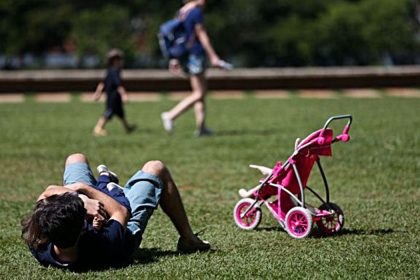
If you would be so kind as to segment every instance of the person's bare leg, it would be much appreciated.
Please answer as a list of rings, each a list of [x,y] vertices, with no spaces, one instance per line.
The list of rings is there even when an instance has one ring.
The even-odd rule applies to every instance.
[[[172,121],[174,120],[187,110],[198,101],[203,100],[205,93],[205,81],[204,74],[199,74],[201,75],[191,75],[190,78],[190,82],[192,90],[192,94],[188,96],[176,105],[174,108],[167,112],[167,117],[169,117]]]
[[[99,129],[104,129],[107,122],[107,119],[106,118],[102,116],[103,117],[100,117],[96,125],[96,127],[101,128]]]
[[[178,190],[176,185],[169,171],[163,163],[159,161],[151,161],[146,163],[142,169],[145,172],[158,176],[162,181],[164,185],[164,188],[161,195],[160,204],[162,209],[168,216],[174,225],[181,237],[185,245],[193,251],[196,250],[207,250],[210,248],[209,244],[202,241],[194,234],[191,227]]]
[[[183,237],[188,238],[192,238],[194,234],[189,223],[180,195],[176,186],[169,172],[163,163],[159,161],[148,161],[142,169],[145,172],[158,176],[162,181],[165,186],[162,192],[160,202],[162,209],[169,217],[173,223],[179,233]]]
[[[194,104],[195,117],[196,121],[196,125],[197,131],[203,131],[205,128],[205,102],[204,97],[202,100],[198,101]]]
[[[105,136],[107,134],[105,128],[106,122],[107,124],[107,119],[103,116],[101,117],[100,117],[94,129],[94,134],[100,136]]]
[[[207,90],[207,86],[204,74],[200,74],[202,75],[197,76],[198,79],[196,84],[194,85],[196,89],[202,92],[202,98],[195,103],[194,106],[196,125],[197,131],[202,132],[205,128],[205,95]]]

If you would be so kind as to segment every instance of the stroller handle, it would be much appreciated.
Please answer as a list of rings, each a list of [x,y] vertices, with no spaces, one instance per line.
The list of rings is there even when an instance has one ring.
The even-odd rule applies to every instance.
[[[327,120],[323,128],[324,129],[328,128],[329,125],[332,121],[337,120],[344,119],[348,119],[348,121],[346,125],[349,129],[350,128],[352,121],[352,116],[348,114],[346,115],[339,115],[331,117]]]
[[[343,142],[348,142],[350,138],[349,133],[350,128],[352,121],[352,116],[348,114],[346,115],[339,115],[331,117],[327,120],[325,124],[321,133],[320,138],[318,141],[319,144],[323,144],[325,140],[323,137],[323,133],[325,129],[327,129],[331,122],[336,120],[347,119],[348,119],[347,123],[344,127],[342,134],[339,135],[334,138],[332,142],[342,141]]]

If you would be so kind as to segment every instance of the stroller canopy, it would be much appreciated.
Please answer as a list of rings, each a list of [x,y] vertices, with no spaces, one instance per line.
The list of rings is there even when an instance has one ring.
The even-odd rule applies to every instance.
[[[307,137],[303,140],[297,145],[296,150],[299,154],[309,156],[309,155],[328,156],[332,156],[332,151],[331,146],[333,138],[333,131],[330,127],[325,129],[321,129],[314,132]]]

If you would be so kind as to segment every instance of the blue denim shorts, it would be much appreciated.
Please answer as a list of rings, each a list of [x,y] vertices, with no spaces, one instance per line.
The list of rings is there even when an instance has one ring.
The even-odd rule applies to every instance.
[[[155,175],[140,171],[137,172],[129,179],[124,188],[125,195],[130,203],[131,209],[131,217],[128,222],[127,229],[132,234],[134,242],[132,246],[133,249],[138,248],[141,242],[143,234],[147,226],[147,224],[154,211],[157,207],[159,203],[162,191],[164,186],[161,180]]]
[[[193,75],[198,75],[204,73],[206,69],[206,56],[202,55],[188,54],[185,58],[181,58],[180,61],[183,71],[188,74]]]
[[[63,182],[64,185],[68,185],[71,184],[78,182],[84,183],[90,186],[95,187],[96,187],[97,183],[97,181],[94,176],[88,164],[86,163],[74,163],[67,166],[66,167],[64,171]]]
[[[132,210],[131,217],[128,222],[127,229],[130,230],[133,235],[140,233],[142,235],[153,212],[157,207],[160,200],[161,193],[163,188],[163,184],[157,176],[141,171],[137,172],[129,179],[124,188],[125,195],[129,201]]]

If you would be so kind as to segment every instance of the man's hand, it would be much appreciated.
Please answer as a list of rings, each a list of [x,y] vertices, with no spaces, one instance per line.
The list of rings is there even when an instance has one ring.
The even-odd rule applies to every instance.
[[[84,203],[84,206],[87,211],[88,212],[86,214],[90,217],[94,218],[96,217],[100,220],[104,220],[108,218],[108,214],[106,212],[104,208],[104,206],[100,201],[93,199],[88,198],[86,195],[80,194],[79,193],[79,198],[81,198]]]
[[[90,186],[83,183],[78,182],[70,185],[66,185],[66,187],[74,191],[76,191],[80,194],[84,194],[89,198],[95,200],[100,201],[104,204],[101,205],[105,210],[108,215],[110,220],[115,220],[120,223],[124,227],[126,227],[128,219],[130,215],[129,211],[116,200],[110,196]]]
[[[108,219],[109,216],[104,207],[104,204],[98,200],[90,198],[84,194],[82,193],[82,189],[89,186],[79,182],[75,182],[77,183],[70,184],[65,186],[64,188],[80,193],[78,195],[82,200],[84,203],[84,207],[87,211],[87,215],[90,217],[97,217],[100,219]]]

